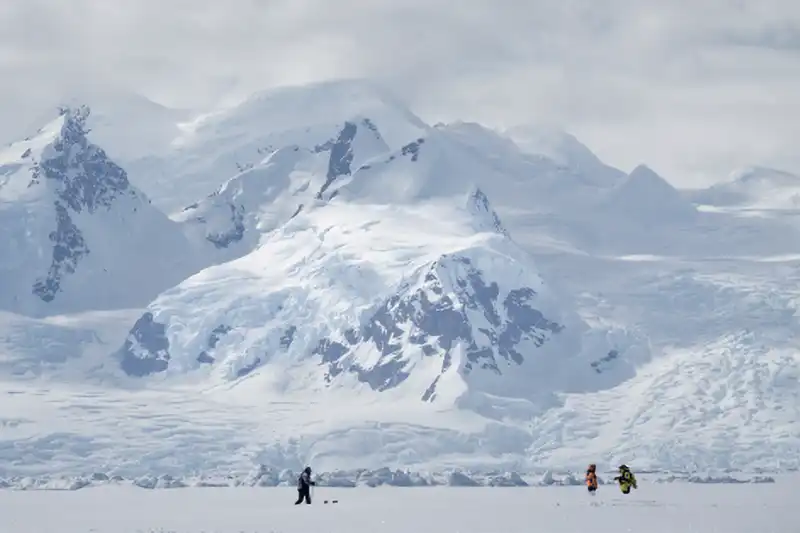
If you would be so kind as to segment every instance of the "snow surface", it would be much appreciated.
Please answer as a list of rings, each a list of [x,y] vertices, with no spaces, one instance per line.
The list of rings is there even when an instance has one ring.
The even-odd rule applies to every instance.
[[[60,291],[49,302],[32,297],[31,289],[64,250],[53,251],[58,208],[75,175],[89,175],[100,149],[80,131],[82,110],[64,114],[34,137],[3,149],[0,167],[0,244],[0,298],[0,478],[106,475],[130,478],[246,473],[256,465],[297,470],[310,463],[321,471],[408,468],[439,473],[465,468],[477,476],[491,472],[580,471],[587,463],[674,472],[773,472],[800,468],[800,353],[797,339],[800,265],[798,212],[788,204],[753,211],[751,202],[700,201],[703,192],[679,192],[644,164],[628,174],[609,168],[568,134],[499,133],[474,122],[428,126],[390,96],[361,82],[338,82],[269,91],[183,124],[171,148],[133,162],[124,195],[98,210],[68,213],[91,250],[61,276]],[[81,148],[64,180],[50,179],[27,187],[43,155],[62,154],[65,137]],[[100,189],[123,175],[107,156]],[[783,194],[771,190],[792,182],[758,181],[760,198]]]
[[[712,207],[753,211],[790,211],[800,209],[800,177],[784,171],[760,167],[751,167],[736,172],[725,182],[716,184],[705,190],[687,192],[687,196],[700,205]]]
[[[315,487],[311,506],[293,506],[296,491],[291,488],[203,488],[161,491],[149,491],[134,487],[114,486],[87,489],[77,492],[22,492],[0,491],[0,528],[17,533],[83,533],[89,531],[100,533],[224,533],[291,532],[301,528],[332,533],[435,531],[468,533],[545,531],[551,533],[603,532],[631,531],[704,533],[715,532],[740,533],[794,533],[800,516],[794,504],[793,481],[764,485],[721,485],[643,484],[629,496],[622,496],[616,488],[602,486],[595,497],[588,496],[582,487],[504,489],[486,488],[365,488],[345,489]]]

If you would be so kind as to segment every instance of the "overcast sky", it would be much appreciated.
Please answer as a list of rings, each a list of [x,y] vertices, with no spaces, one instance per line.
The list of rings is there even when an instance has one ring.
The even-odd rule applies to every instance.
[[[627,171],[643,161],[678,185],[689,186],[720,179],[739,166],[752,164],[772,166],[800,173],[800,0],[126,0],[1,0],[0,11],[0,138],[6,139],[52,101],[84,85],[132,88],[169,105],[204,106],[217,102],[230,92],[239,93],[281,84],[354,76],[372,77],[388,83],[427,121],[466,119],[500,127],[526,123],[557,124],[572,132],[606,161]]]

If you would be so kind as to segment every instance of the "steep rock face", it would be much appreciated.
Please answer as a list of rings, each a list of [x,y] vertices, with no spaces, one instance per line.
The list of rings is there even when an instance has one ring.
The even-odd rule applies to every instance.
[[[59,117],[33,137],[7,147],[0,155],[4,175],[0,180],[0,197],[4,202],[0,210],[0,233],[9,250],[0,260],[0,305],[14,311],[35,314],[92,308],[106,308],[140,303],[189,272],[193,263],[187,252],[188,244],[179,227],[151,206],[149,200],[129,183],[126,171],[109,158],[104,150],[88,141],[86,123],[90,111],[87,107],[62,109]],[[148,257],[149,253],[160,254],[166,249],[183,256],[178,262],[167,256]],[[159,266],[170,266],[162,281],[154,278]],[[132,275],[140,278],[135,287],[125,287]]]
[[[501,221],[499,216],[490,204],[487,196],[480,188],[474,187],[468,195],[467,202],[467,210],[472,216],[476,230],[481,231],[494,231],[506,237],[510,238],[510,234]]]
[[[47,275],[38,279],[33,286],[33,293],[46,302],[52,301],[60,291],[63,276],[74,273],[79,263],[90,251],[83,234],[73,221],[71,213],[94,213],[99,209],[109,210],[117,197],[126,194],[137,199],[136,192],[131,189],[125,171],[108,158],[102,149],[89,143],[86,137],[85,123],[89,110],[85,106],[74,110],[63,109],[61,114],[65,117],[61,133],[49,147],[42,152],[40,161],[35,162],[32,169],[30,186],[38,185],[42,179],[53,181],[56,199],[52,202],[56,213],[56,229],[49,234],[49,240],[53,243],[51,263]]]
[[[396,387],[409,377],[412,365],[404,351],[417,346],[426,357],[434,357],[441,362],[441,373],[433,377],[421,398],[425,401],[435,399],[437,380],[452,367],[455,359],[463,356],[460,370],[465,377],[475,370],[485,370],[501,376],[505,368],[523,364],[525,349],[538,347],[563,330],[564,326],[548,319],[535,307],[536,291],[529,287],[516,287],[502,294],[497,282],[486,280],[486,274],[475,267],[469,257],[455,255],[442,258],[425,270],[421,282],[413,287],[405,283],[394,295],[384,301],[359,328],[343,331],[343,342],[324,337],[313,351],[327,367],[326,378],[329,382],[343,372],[351,372],[377,392]],[[364,345],[377,352],[379,357],[376,363],[366,366],[348,359],[353,350]],[[448,287],[450,281],[455,281],[454,286]]]

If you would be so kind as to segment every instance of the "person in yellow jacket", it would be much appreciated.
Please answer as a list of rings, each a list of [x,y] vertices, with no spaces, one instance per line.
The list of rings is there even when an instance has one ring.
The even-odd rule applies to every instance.
[[[620,475],[615,477],[614,480],[618,482],[621,492],[626,495],[630,493],[631,487],[638,490],[637,482],[635,477],[628,467],[629,466],[622,464],[619,468]]]

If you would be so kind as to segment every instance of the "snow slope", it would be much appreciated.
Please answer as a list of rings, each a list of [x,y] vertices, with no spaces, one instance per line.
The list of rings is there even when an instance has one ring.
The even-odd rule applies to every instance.
[[[624,178],[625,174],[621,171],[605,164],[587,147],[572,135],[557,128],[531,124],[510,128],[504,132],[524,153],[534,156],[535,158],[553,162],[560,168],[568,171],[580,178],[586,183],[602,187],[608,187],[618,183]]]
[[[591,211],[588,216],[603,217],[603,222],[613,224],[612,220],[619,221],[622,225],[634,222],[648,230],[660,225],[674,225],[689,226],[695,222],[696,212],[694,206],[663,178],[645,165],[639,165],[620,183],[605,193],[596,211]]]
[[[129,182],[126,172],[107,157],[104,151],[87,139],[85,125],[89,108],[64,109],[59,117],[40,130],[36,136],[6,147],[0,153],[0,240],[5,248],[0,260],[0,308],[34,316],[91,310],[127,308],[144,305],[155,294],[176,283],[197,267],[190,243],[179,226],[150,204],[150,200]]]
[[[334,139],[311,150],[295,145],[281,147],[273,152],[257,165],[232,177],[216,192],[184,209],[174,219],[182,223],[198,238],[204,239],[218,250],[225,250],[223,257],[231,259],[249,252],[257,245],[260,235],[276,228],[322,197],[337,179],[348,177],[371,158],[388,151],[388,146],[377,129],[366,119],[359,123],[347,122]]]
[[[299,393],[324,389],[326,383],[344,390],[388,391],[387,398],[455,403],[467,390],[530,400],[556,390],[596,388],[630,376],[636,359],[630,360],[625,346],[607,345],[606,332],[592,334],[569,307],[568,300],[553,293],[537,274],[532,259],[509,239],[484,195],[477,189],[457,209],[444,200],[402,205],[368,204],[337,200],[302,213],[274,232],[263,236],[259,248],[241,259],[202,271],[155,300],[131,331],[130,338],[118,354],[124,372],[138,377],[162,372],[175,376],[205,367],[217,379],[232,380],[254,373],[278,392]],[[592,364],[607,358],[607,374],[597,375]]]
[[[393,96],[368,82],[346,80],[313,84],[307,86],[278,88],[257,93],[235,105],[211,111],[179,125],[183,132],[171,142],[173,150],[165,156],[159,156],[131,165],[130,172],[160,207],[170,213],[175,213],[216,190],[232,176],[256,165],[273,151],[290,146],[296,146],[310,150],[323,150],[336,143],[343,131],[350,135],[350,130],[377,130],[383,141],[392,149],[401,147],[422,135],[429,128]],[[354,165],[360,165],[359,154],[355,154]]]
[[[784,171],[760,167],[751,167],[739,171],[733,174],[728,181],[714,185],[706,189],[687,192],[687,196],[696,203],[706,206],[711,206],[719,208],[757,210],[798,210],[800,206],[800,177]]]
[[[797,479],[788,479],[784,482],[766,485],[699,485],[642,483],[639,490],[623,497],[614,487],[603,488],[591,499],[583,487],[506,489],[484,488],[367,488],[341,489],[316,486],[312,505],[298,508],[292,505],[297,493],[291,488],[205,488],[159,491],[144,490],[134,487],[99,487],[68,494],[62,491],[0,491],[0,511],[8,527],[15,532],[108,533],[160,532],[185,533],[247,533],[266,532],[285,533],[296,531],[299,519],[310,530],[332,533],[396,533],[441,531],[527,533],[533,530],[554,533],[577,533],[586,531],[588,522],[596,533],[616,533],[624,522],[624,531],[647,531],[655,533],[726,531],[732,533],[794,533],[797,524],[793,491]]]

